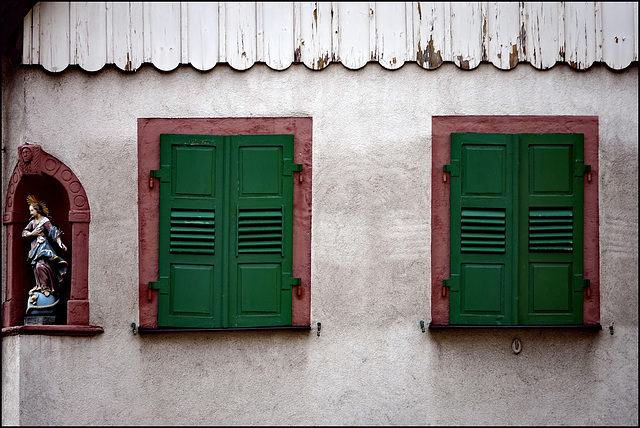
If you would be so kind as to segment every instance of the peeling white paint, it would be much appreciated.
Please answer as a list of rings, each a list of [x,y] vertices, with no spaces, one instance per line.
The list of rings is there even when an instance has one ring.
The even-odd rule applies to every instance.
[[[297,61],[314,70],[324,69],[331,62],[339,62],[351,69],[360,69],[370,61],[376,61],[386,69],[398,69],[408,61],[416,61],[426,69],[436,68],[443,62],[453,62],[460,68],[474,69],[484,60],[503,70],[512,69],[519,62],[527,62],[544,71],[561,62],[581,70],[591,67],[594,62],[604,62],[612,69],[623,69],[638,59],[638,5],[631,2],[199,2],[88,2],[40,2],[24,19],[23,64],[41,64],[47,71],[60,72],[70,64],[77,64],[86,71],[97,71],[111,62],[124,70],[137,70],[145,61],[164,71],[174,70],[180,63],[189,64],[200,70],[209,70],[222,61],[239,70],[246,70],[259,61],[276,70],[284,70]]]

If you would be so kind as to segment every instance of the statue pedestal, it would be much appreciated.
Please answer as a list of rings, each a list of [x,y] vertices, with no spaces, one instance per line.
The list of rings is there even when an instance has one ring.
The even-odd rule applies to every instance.
[[[30,316],[24,316],[24,325],[52,325],[56,324],[57,317],[52,315],[34,315]]]

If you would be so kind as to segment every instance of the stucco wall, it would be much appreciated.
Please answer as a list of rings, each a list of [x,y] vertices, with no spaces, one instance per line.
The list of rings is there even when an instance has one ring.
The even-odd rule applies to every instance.
[[[3,341],[3,421],[25,424],[196,424],[219,425],[244,424],[440,424],[609,424],[638,424],[638,172],[638,67],[615,73],[600,64],[583,73],[559,65],[545,72],[523,64],[506,73],[486,64],[467,72],[447,63],[431,72],[410,64],[391,72],[373,63],[356,72],[335,64],[318,73],[297,64],[280,73],[260,64],[240,73],[220,64],[206,74],[185,66],[167,74],[147,66],[130,75],[111,68],[91,74],[72,69],[53,75],[37,68],[19,69],[3,80],[3,102],[23,106],[15,111],[3,109],[3,190],[17,161],[17,147],[25,142],[35,143],[70,167],[83,184],[91,206],[89,288],[92,324],[103,326],[105,333],[94,337],[8,336]],[[233,332],[133,335],[130,324],[138,321],[137,117],[258,117],[262,116],[309,116],[313,118],[312,325],[322,322],[322,332]],[[600,174],[601,332],[554,330],[473,330],[422,332],[418,322],[430,320],[430,213],[431,118],[435,115],[506,115],[598,115],[600,127]],[[523,351],[516,356],[509,345],[515,336],[523,342]]]

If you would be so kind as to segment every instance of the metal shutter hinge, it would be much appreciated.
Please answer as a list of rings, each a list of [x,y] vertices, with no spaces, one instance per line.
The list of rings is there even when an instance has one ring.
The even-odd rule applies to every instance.
[[[159,282],[149,282],[148,285],[148,301],[151,301],[152,299],[152,294],[151,290],[158,290],[160,289],[159,284]]]
[[[584,164],[584,160],[580,159],[576,159],[575,162],[575,177],[584,176],[586,173],[587,177],[587,181],[591,183],[591,166],[589,165]]]
[[[149,185],[150,188],[153,188],[153,178],[159,178],[161,183],[162,182],[168,182],[169,180],[169,176],[170,168],[165,166],[161,167],[161,169],[157,170],[150,170]]]
[[[591,167],[590,165],[584,165],[584,170],[587,175],[587,181],[590,183],[592,180]]]
[[[149,183],[149,188],[153,188],[153,178],[157,178],[161,175],[159,175],[160,171],[158,170],[150,170]]]
[[[297,172],[298,172],[298,177],[299,183],[302,183],[302,175],[303,165],[301,164],[293,164],[292,167],[292,171]]]
[[[443,279],[442,290],[442,297],[446,297],[446,288],[448,288],[450,287],[449,280],[447,279]]]
[[[301,278],[291,278],[291,285],[293,286],[297,286],[297,295],[300,296],[301,296],[301,291],[302,287]]]
[[[303,165],[301,164],[296,164],[290,159],[283,159],[283,163],[284,175],[291,175],[295,172],[298,172],[298,177],[300,184],[302,181],[302,175]]]
[[[459,161],[457,159],[453,159],[449,165],[443,165],[443,181],[447,182],[446,173],[450,173],[451,178],[452,177],[456,177],[460,175]]]

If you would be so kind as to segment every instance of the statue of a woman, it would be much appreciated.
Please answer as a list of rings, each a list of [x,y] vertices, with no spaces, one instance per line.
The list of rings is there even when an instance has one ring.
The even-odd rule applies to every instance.
[[[51,309],[59,301],[56,297],[63,276],[67,270],[67,262],[58,255],[57,247],[63,251],[68,250],[61,240],[62,232],[50,222],[48,206],[30,194],[27,198],[31,218],[28,224],[22,232],[23,237],[31,240],[31,246],[27,259],[33,270],[36,285],[30,290],[27,308],[27,313],[34,308],[33,314],[51,314],[53,310],[47,311],[37,309]]]

